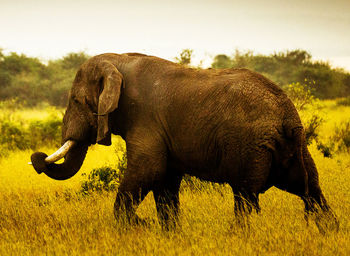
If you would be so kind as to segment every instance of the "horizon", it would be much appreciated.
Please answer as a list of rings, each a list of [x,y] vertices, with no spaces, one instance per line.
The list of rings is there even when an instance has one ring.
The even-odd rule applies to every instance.
[[[13,53],[20,55],[25,55],[26,57],[38,59],[42,64],[47,65],[51,61],[62,59],[70,54],[77,54],[82,53],[86,54],[90,57],[96,56],[90,54],[86,51],[82,50],[74,51],[65,53],[64,55],[52,58],[45,58],[26,54],[22,52],[10,51],[0,47],[0,49],[5,55],[9,55]],[[191,61],[191,66],[197,66],[201,68],[211,68],[211,65],[214,61],[214,57],[223,53],[219,53],[209,56],[205,59],[192,58],[197,55],[195,49],[189,49],[189,50],[193,50]],[[254,56],[261,55],[266,56],[270,56],[274,54],[292,52],[290,51],[299,50],[303,51],[305,49],[286,49],[283,51],[275,52],[268,54],[262,54],[248,49],[244,50],[236,49],[230,54],[224,54],[229,57],[234,57],[235,51],[238,51],[243,54],[249,52],[251,52]],[[350,73],[350,71],[342,67],[337,67],[332,65],[329,61],[320,59],[316,59],[311,55],[310,63],[315,63],[319,62],[328,64],[331,69],[338,69],[342,70],[347,73]],[[186,49],[182,49],[177,55],[170,58],[163,58],[176,63],[176,58],[180,56],[180,53],[184,50],[188,50]],[[147,52],[136,52],[139,53],[146,54],[146,55],[158,57],[162,58],[163,57],[147,54]],[[121,52],[116,54],[135,53],[133,52]],[[95,55],[104,54],[105,53],[99,53]],[[111,52],[104,52],[107,53],[113,53]]]

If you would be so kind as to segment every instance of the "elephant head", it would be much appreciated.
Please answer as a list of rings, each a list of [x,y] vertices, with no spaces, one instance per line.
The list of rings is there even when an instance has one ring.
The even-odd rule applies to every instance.
[[[111,129],[109,121],[109,115],[117,109],[123,82],[123,76],[111,61],[97,57],[92,58],[82,65],[77,73],[70,92],[68,106],[63,119],[62,136],[62,142],[63,146],[49,157],[45,153],[39,152],[32,154],[31,158],[33,166],[38,173],[43,172],[53,179],[62,180],[72,177],[80,168],[84,160],[89,145],[97,143],[104,145],[111,145]],[[54,163],[64,157],[64,162],[61,164]]]

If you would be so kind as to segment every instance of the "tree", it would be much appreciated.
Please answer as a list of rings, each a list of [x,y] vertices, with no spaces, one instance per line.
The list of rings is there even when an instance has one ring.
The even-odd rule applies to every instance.
[[[192,56],[193,52],[193,50],[189,49],[185,49],[180,53],[180,57],[175,57],[176,62],[182,65],[189,66],[191,63]]]
[[[251,51],[242,52],[237,49],[235,53],[231,58],[222,54],[215,56],[212,65],[213,68],[247,68],[263,74],[270,79],[282,87],[295,83],[304,83],[305,79],[313,82],[311,86],[313,95],[322,99],[329,98],[342,97],[350,95],[350,74],[340,69],[333,69],[327,62],[317,61],[313,61],[310,53],[304,50],[297,49],[297,50],[288,51],[276,53],[269,55],[255,54]]]
[[[13,52],[7,55],[4,54],[0,48],[0,100],[15,100],[25,106],[35,106],[46,102],[52,105],[59,106],[65,106],[67,102],[67,95],[70,87],[71,87],[75,74],[80,65],[90,57],[83,52],[75,53],[70,53],[62,58],[62,59],[50,61],[47,65],[43,64],[39,59],[29,57],[23,54],[20,55]]]
[[[64,57],[63,58],[61,62],[63,68],[66,69],[72,69],[77,70],[80,66],[82,64],[87,60],[90,56],[83,52],[79,52],[77,53],[70,53],[68,54]]]
[[[228,56],[223,54],[219,54],[214,57],[214,60],[211,66],[213,68],[217,68],[221,69],[224,68],[228,68],[232,67],[232,60]]]

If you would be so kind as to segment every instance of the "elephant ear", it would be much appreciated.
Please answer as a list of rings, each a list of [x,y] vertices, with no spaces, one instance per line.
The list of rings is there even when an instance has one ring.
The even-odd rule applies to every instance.
[[[107,61],[103,61],[97,64],[97,72],[98,76],[96,78],[101,81],[100,86],[100,92],[98,100],[98,109],[97,136],[96,143],[104,145],[111,145],[111,129],[109,121],[109,114],[117,108],[121,92],[121,87],[123,83],[123,76],[113,64]]]

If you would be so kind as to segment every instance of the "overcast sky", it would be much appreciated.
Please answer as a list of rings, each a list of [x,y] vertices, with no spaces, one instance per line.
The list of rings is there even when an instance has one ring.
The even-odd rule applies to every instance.
[[[58,1],[42,0],[0,0],[0,47],[6,52],[15,51],[45,60],[61,57],[69,52],[82,50],[92,55],[107,52],[141,52],[173,60],[185,48],[193,49],[196,61],[203,59],[205,64],[211,63],[211,57],[221,53],[232,55],[236,49],[245,50],[252,50],[256,53],[268,54],[280,51],[300,48],[309,51],[315,59],[329,61],[334,67],[342,67],[350,71],[350,0],[213,0],[179,0],[175,1],[157,0],[96,0],[62,0]]]

